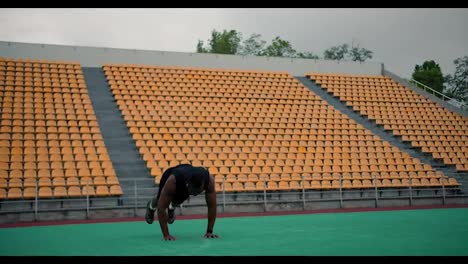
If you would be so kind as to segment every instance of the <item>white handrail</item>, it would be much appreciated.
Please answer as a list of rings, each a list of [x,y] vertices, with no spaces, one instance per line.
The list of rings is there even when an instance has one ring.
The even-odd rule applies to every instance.
[[[453,98],[449,97],[444,94],[439,92],[428,86],[416,80],[412,79],[409,81],[412,82],[423,87],[425,90],[428,89],[434,94],[435,93],[441,95],[445,102],[445,98],[449,99],[447,100],[452,100],[456,102],[462,107],[460,108],[468,108],[468,105]]]

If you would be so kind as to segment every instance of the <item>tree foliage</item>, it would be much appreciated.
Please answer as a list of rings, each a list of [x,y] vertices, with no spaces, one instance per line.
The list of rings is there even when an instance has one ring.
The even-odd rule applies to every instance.
[[[332,47],[324,51],[324,59],[335,60],[343,60],[348,52],[348,49],[349,45],[347,44],[343,44],[341,45]]]
[[[429,61],[425,61],[422,65],[416,65],[412,77],[413,79],[433,89],[441,93],[443,89],[444,78],[440,67],[433,59]]]
[[[468,55],[463,57],[457,58],[454,62],[456,68],[454,75],[446,75],[445,80],[447,85],[444,90],[445,94],[450,97],[454,98],[465,103],[468,103]]]
[[[297,54],[296,52],[296,57],[298,58],[315,59],[319,59],[321,58],[317,55],[311,52],[298,52]]]
[[[211,33],[211,38],[207,41],[205,46],[204,41],[199,40],[196,47],[196,52],[201,53],[207,53],[228,54],[250,56],[286,57],[291,58],[320,59],[320,56],[308,51],[297,51],[288,40],[283,39],[279,36],[275,37],[267,46],[267,42],[261,39],[261,35],[255,33],[245,40],[242,40],[242,33],[235,30],[225,30],[221,31],[213,30]],[[337,60],[350,59],[350,60],[362,62],[372,58],[373,52],[364,48],[355,47],[351,47],[347,44],[343,44],[338,46],[327,49],[324,53],[324,59]]]
[[[373,52],[365,48],[353,47],[349,52],[349,56],[352,61],[356,61],[363,62],[367,60],[368,59],[372,59]]]
[[[372,58],[373,52],[365,48],[359,48],[359,46],[349,48],[349,44],[343,44],[341,45],[332,47],[324,51],[324,57],[325,59],[336,60],[341,60],[348,59],[352,61],[364,62],[365,61]]]
[[[199,40],[197,44],[197,52],[202,53],[230,54],[237,54],[239,48],[241,44],[242,34],[234,30],[229,30],[231,31],[224,30],[220,32],[213,30],[211,34],[211,39],[208,40],[208,47],[204,47],[203,41]]]
[[[238,54],[241,55],[248,55],[259,56],[261,55],[263,50],[266,43],[266,41],[260,39],[261,35],[260,34],[256,34],[254,33],[247,39],[243,41],[242,45],[239,49]]]
[[[292,47],[289,41],[281,39],[278,35],[277,37],[272,40],[271,44],[266,47],[261,53],[262,56],[277,57],[294,57],[296,53],[296,50],[292,48]]]

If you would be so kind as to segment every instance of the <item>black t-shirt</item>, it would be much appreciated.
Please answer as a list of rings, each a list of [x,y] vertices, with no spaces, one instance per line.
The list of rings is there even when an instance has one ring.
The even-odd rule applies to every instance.
[[[172,202],[176,204],[180,204],[184,202],[190,195],[187,188],[186,183],[188,179],[195,175],[201,175],[205,178],[203,179],[204,183],[204,189],[206,192],[209,184],[209,172],[205,168],[201,167],[195,167],[189,164],[182,164],[174,167],[169,168],[164,172],[160,181],[159,187],[158,194],[157,198],[159,199],[161,191],[170,175],[174,175],[176,179],[176,193],[174,197]]]

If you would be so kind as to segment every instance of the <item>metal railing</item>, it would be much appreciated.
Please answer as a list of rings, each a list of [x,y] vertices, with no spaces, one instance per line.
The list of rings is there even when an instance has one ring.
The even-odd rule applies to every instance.
[[[383,188],[376,185],[377,180],[374,175],[374,187],[362,188],[343,188],[343,180],[340,175],[339,182],[339,187],[329,188],[325,190],[305,188],[304,177],[301,178],[301,188],[294,190],[272,190],[268,188],[266,179],[261,179],[263,186],[263,190],[247,191],[238,191],[226,190],[226,181],[224,177],[220,183],[222,189],[217,191],[218,200],[224,211],[227,205],[263,204],[263,210],[267,211],[269,205],[277,203],[301,203],[304,210],[309,202],[332,201],[339,201],[339,207],[343,208],[345,202],[352,200],[374,200],[377,208],[380,199],[408,199],[410,206],[415,198],[437,198],[442,199],[442,204],[446,204],[446,199],[452,197],[467,197],[460,187],[446,187],[442,179],[442,185],[434,188],[428,187],[414,188],[409,177],[409,187],[393,188]],[[30,200],[0,200],[0,215],[10,213],[21,213],[25,212],[34,213],[34,219],[38,219],[38,214],[42,212],[70,211],[77,210],[85,211],[88,219],[92,210],[105,209],[133,209],[133,215],[137,216],[137,210],[145,207],[147,202],[157,193],[157,186],[149,187],[138,186],[138,181],[148,181],[145,179],[119,179],[122,185],[126,187],[122,196],[114,197],[100,197],[92,196],[87,191],[85,197],[73,198],[52,198],[46,199],[39,197],[37,183],[35,198]],[[181,207],[205,206],[205,200],[199,197],[198,201],[191,199]],[[284,198],[288,195],[294,198]],[[251,197],[246,200],[242,197]]]
[[[426,85],[416,80],[412,79],[408,81],[420,88],[425,89],[423,90],[428,91],[433,95],[438,95],[445,101],[451,102],[455,102],[455,104],[451,103],[451,104],[456,106],[462,109],[468,109],[468,105],[455,99],[445,95],[446,94],[441,93]]]

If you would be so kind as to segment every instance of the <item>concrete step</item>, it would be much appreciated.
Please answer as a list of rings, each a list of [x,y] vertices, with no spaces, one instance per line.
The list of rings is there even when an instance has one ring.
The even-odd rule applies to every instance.
[[[128,184],[121,180],[136,178],[148,179],[148,181],[140,181],[138,185],[150,187],[154,186],[153,178],[150,173],[138,150],[113,96],[103,71],[101,68],[83,67],[83,72],[90,97],[104,141],[117,176],[123,188]]]

